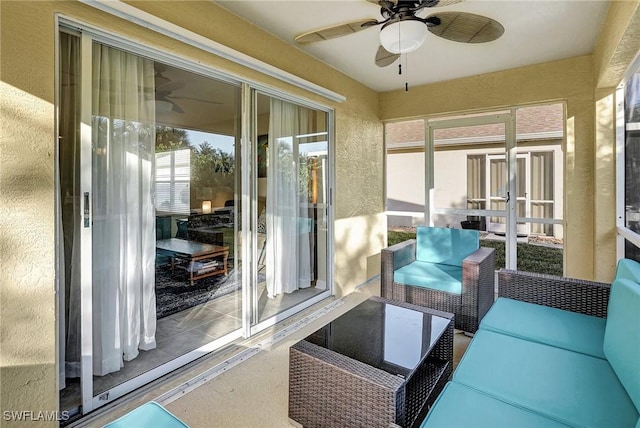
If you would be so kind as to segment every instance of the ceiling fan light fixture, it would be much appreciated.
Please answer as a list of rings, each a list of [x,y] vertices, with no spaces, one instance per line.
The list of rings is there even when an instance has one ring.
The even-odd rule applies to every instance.
[[[384,25],[380,32],[380,41],[382,46],[390,53],[399,54],[411,52],[419,48],[425,40],[428,30],[424,22],[416,19],[409,18],[403,20],[390,22]]]

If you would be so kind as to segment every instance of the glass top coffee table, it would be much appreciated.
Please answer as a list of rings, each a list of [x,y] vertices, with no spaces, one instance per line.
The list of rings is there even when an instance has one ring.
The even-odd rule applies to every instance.
[[[395,425],[409,427],[421,420],[451,375],[453,354],[453,314],[413,305],[372,297],[292,346],[290,350],[289,369],[289,418],[305,427],[387,427]]]

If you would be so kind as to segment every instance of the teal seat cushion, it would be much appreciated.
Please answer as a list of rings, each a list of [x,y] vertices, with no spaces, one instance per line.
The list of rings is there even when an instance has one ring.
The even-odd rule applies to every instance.
[[[544,428],[568,427],[566,425],[543,416],[535,412],[508,404],[502,401],[455,382],[448,382],[419,428],[447,428],[458,427],[463,428],[486,427],[497,428],[506,427],[531,428],[537,427]]]
[[[603,345],[606,319],[530,303],[499,297],[482,320],[480,328],[497,332],[582,353],[604,359]]]
[[[123,428],[142,427],[165,428],[189,428],[186,424],[179,419],[159,404],[152,401],[145,404],[135,409],[118,419],[104,426],[103,428]]]
[[[615,279],[626,279],[631,280],[637,283],[640,283],[640,263],[634,260],[628,259],[620,259],[617,265]]]
[[[417,227],[416,236],[416,260],[426,262],[458,266],[462,266],[463,259],[474,252],[479,248],[479,231],[473,230],[427,227]]]
[[[461,294],[462,269],[461,267],[442,264],[436,264],[419,261],[415,261],[394,271],[394,282],[419,287],[429,288],[456,294]]]
[[[454,374],[453,380],[511,404],[533,411],[551,419],[574,426],[593,427],[633,427],[639,416],[637,410],[607,360],[486,330],[479,330],[470,344]]]
[[[607,313],[607,320],[604,341],[604,353],[622,383],[638,409],[640,409],[640,283],[621,278],[615,280],[612,284]]]

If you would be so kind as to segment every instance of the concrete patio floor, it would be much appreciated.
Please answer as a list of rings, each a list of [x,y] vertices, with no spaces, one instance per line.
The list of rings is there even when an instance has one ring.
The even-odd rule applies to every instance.
[[[379,295],[380,281],[374,280],[341,299],[329,299],[314,306],[251,339],[225,349],[209,361],[201,362],[183,371],[174,379],[167,380],[162,384],[148,386],[136,397],[125,403],[116,404],[100,416],[82,425],[99,427],[117,418],[147,401],[156,400],[192,428],[209,428],[288,427],[294,425],[288,419],[288,354],[290,346],[371,296]],[[205,380],[199,381],[197,387],[185,393],[175,393],[175,386],[207,370],[216,372]],[[454,368],[460,359],[471,339],[457,330],[454,339]],[[247,355],[240,363],[228,368],[223,367],[226,359],[237,359],[237,355]]]

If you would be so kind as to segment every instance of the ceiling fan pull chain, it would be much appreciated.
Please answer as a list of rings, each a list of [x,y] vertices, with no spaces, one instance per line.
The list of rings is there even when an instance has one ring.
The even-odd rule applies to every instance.
[[[406,76],[405,87],[405,92],[408,92],[408,54],[405,53],[405,68],[407,72]]]

